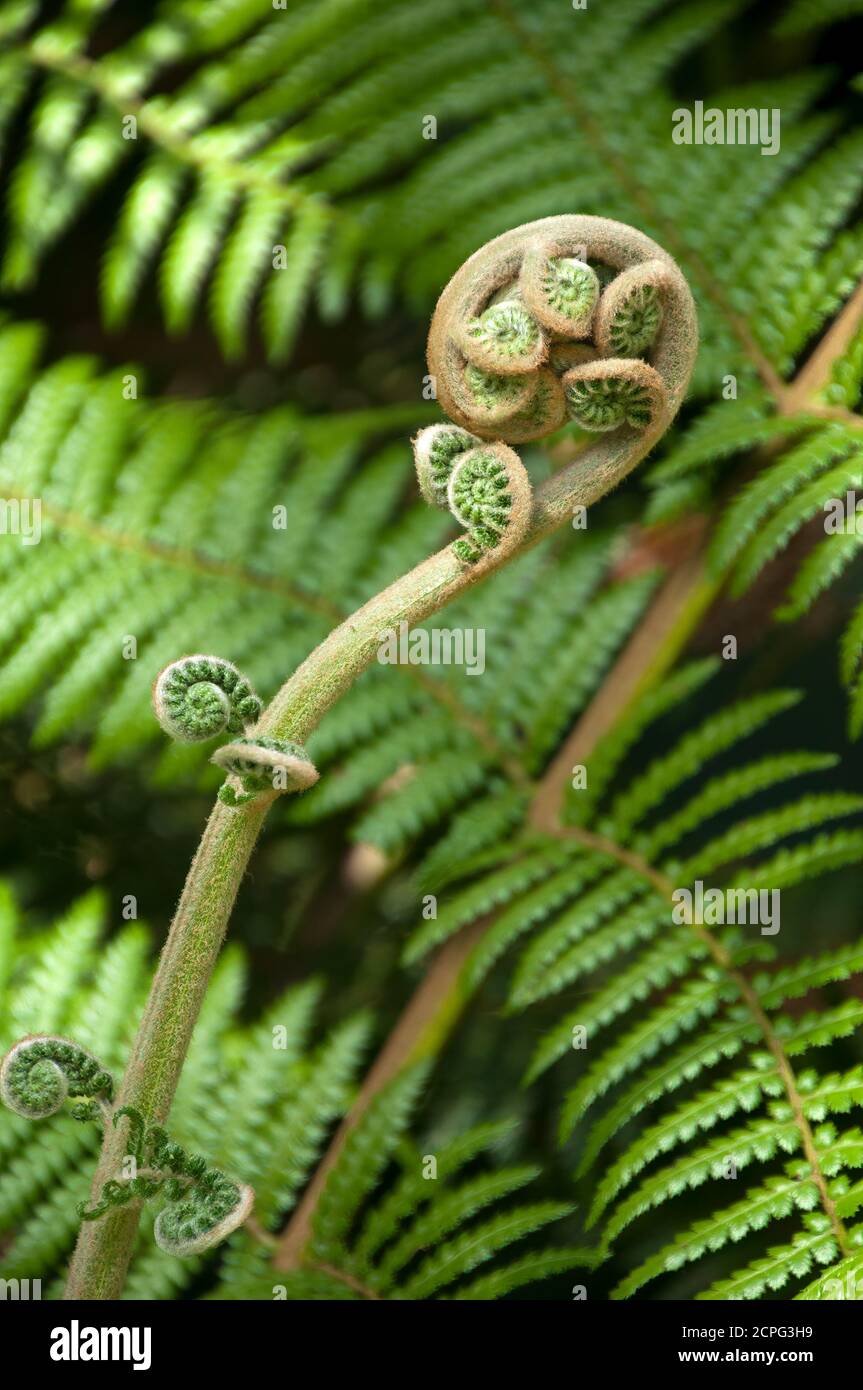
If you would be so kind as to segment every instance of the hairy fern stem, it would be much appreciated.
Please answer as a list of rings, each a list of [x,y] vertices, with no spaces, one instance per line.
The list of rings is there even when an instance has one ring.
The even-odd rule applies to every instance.
[[[538,366],[516,403],[490,419],[464,388],[461,325],[473,320],[499,290],[516,279],[522,266],[527,303],[534,262],[579,252],[621,274],[644,268],[645,281],[661,285],[664,313],[651,355],[652,408],[636,421],[602,432],[574,463],[513,504],[512,541],[499,542],[472,534],[470,547],[452,543],[396,581],[336,627],[291,676],[247,733],[252,737],[304,743],[325,714],[375,658],[382,632],[402,622],[419,623],[466,589],[570,520],[577,506],[590,506],[617,485],[645,456],[668,427],[684,397],[697,349],[697,324],[692,298],[685,280],[672,258],[641,232],[607,219],[574,215],[544,219],[499,236],[466,261],[444,291],[435,314],[429,342],[430,367],[437,373],[440,399],[459,425],[502,448],[507,442],[542,437],[563,422],[566,378],[583,367],[567,369],[562,386],[550,368]],[[138,1111],[148,1125],[163,1124],[170,1108],[188,1044],[248,861],[275,792],[266,790],[250,799],[215,806],[190,871],[163,951],[117,1102]],[[125,1207],[83,1227],[71,1262],[66,1297],[110,1300],[122,1290],[138,1219],[136,1207]],[[94,1180],[94,1201],[123,1158],[123,1137],[107,1133]],[[617,379],[628,374],[639,383],[648,369],[639,359],[609,359]],[[535,307],[545,350],[545,311]],[[581,318],[572,334],[586,336]]]

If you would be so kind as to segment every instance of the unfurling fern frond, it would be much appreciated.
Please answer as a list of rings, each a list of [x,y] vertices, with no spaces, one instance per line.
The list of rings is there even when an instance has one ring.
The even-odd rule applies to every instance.
[[[259,718],[264,706],[242,674],[231,663],[217,657],[197,655],[175,660],[158,675],[153,688],[153,708],[160,724],[170,736],[184,743],[208,740],[222,732],[239,733],[250,728]],[[318,773],[302,746],[290,741],[247,734],[217,749],[211,760],[240,782],[240,793],[228,783],[218,793],[225,804],[237,807],[267,792],[302,791],[318,780]]]
[[[208,401],[148,400],[141,373],[75,355],[39,368],[40,333],[0,320],[0,490],[11,508],[39,503],[44,545],[0,548],[0,718],[37,708],[36,744],[91,734],[94,766],[132,759],[158,732],[145,710],[154,671],[156,715],[175,741],[159,757],[160,783],[207,782],[210,739],[230,807],[290,790],[278,813],[288,830],[342,817],[395,868],[419,845],[418,883],[441,899],[403,952],[408,967],[476,923],[458,991],[495,990],[514,1045],[530,1034],[525,1084],[563,1090],[559,1131],[575,1170],[574,1203],[512,1200],[540,1176],[535,1165],[496,1155],[507,1127],[472,1123],[444,1143],[411,1141],[423,1072],[404,1072],[347,1131],[297,1268],[283,1275],[270,1257],[334,1126],[350,1109],[372,1024],[354,1015],[310,1045],[316,986],[289,989],[252,1025],[238,1011],[246,967],[230,947],[214,976],[171,1118],[172,1141],[134,1109],[113,1114],[110,1073],[121,1066],[143,995],[147,933],[124,928],[101,954],[99,900],[84,899],[57,928],[16,943],[0,1037],[12,1049],[0,1073],[0,1245],[5,1273],[57,1277],[73,1244],[99,1128],[81,1119],[127,1122],[134,1175],[108,1183],[84,1216],[145,1197],[170,1200],[145,1217],[128,1296],[490,1299],[567,1269],[619,1259],[615,1296],[697,1287],[703,1297],[737,1299],[798,1287],[815,1299],[859,1272],[863,1079],[846,1044],[863,1020],[851,981],[863,968],[860,944],[781,961],[773,938],[741,922],[680,919],[676,895],[707,877],[727,903],[787,890],[861,860],[860,797],[832,789],[785,796],[785,786],[834,766],[824,752],[738,751],[798,698],[784,691],[749,696],[677,734],[680,706],[704,689],[715,662],[693,662],[631,705],[599,742],[554,831],[526,828],[538,782],[644,613],[659,578],[619,546],[635,504],[629,489],[553,545],[531,548],[563,494],[551,470],[563,457],[600,481],[656,442],[680,404],[695,328],[682,276],[692,281],[702,338],[692,402],[706,401],[651,471],[647,522],[709,512],[724,460],[757,450],[712,535],[713,578],[746,593],[775,560],[817,538],[788,583],[780,618],[797,619],[858,560],[857,528],[821,536],[824,507],[862,489],[860,416],[863,340],[858,327],[812,393],[801,359],[846,303],[863,269],[861,142],[818,69],[709,95],[717,105],[782,111],[782,141],[765,161],[731,144],[702,149],[672,143],[672,69],[734,23],[739,5],[626,0],[574,16],[559,0],[534,0],[529,16],[509,0],[296,1],[288,11],[247,0],[164,0],[117,26],[105,0],[13,4],[0,18],[0,135],[5,201],[0,289],[28,292],[98,200],[110,223],[100,277],[102,322],[118,330],[151,289],[169,333],[187,333],[203,305],[223,355],[241,359],[255,318],[270,362],[289,357],[308,311],[326,321],[406,303],[424,315],[451,275],[432,323],[427,382],[453,423],[422,405],[309,418],[290,405],[250,414]],[[259,732],[257,688],[268,692],[348,613],[438,546],[450,544],[469,580],[508,557],[512,563],[447,608],[447,632],[483,634],[476,664],[379,659],[303,746]],[[855,734],[863,727],[863,605],[847,626],[840,660]],[[853,0],[791,0],[776,32],[794,35],[851,12]],[[414,504],[399,435],[435,420],[414,443],[423,506]],[[363,341],[340,401],[375,372]],[[547,1249],[545,1227],[561,1219],[576,1245]],[[497,1252],[524,1238],[527,1252],[496,1263]],[[0,896],[0,978],[9,911]],[[413,860],[389,884],[397,903]],[[602,208],[609,218],[569,216],[579,206]],[[646,229],[622,242],[616,220]]]
[[[156,1243],[170,1254],[191,1257],[219,1243],[247,1219],[255,1197],[251,1189],[208,1167],[204,1157],[188,1153],[159,1127],[148,1127],[140,1113],[127,1107],[112,1108],[113,1079],[94,1056],[70,1040],[48,1035],[27,1036],[13,1046],[0,1065],[0,1097],[13,1112],[28,1119],[45,1119],[60,1110],[67,1098],[76,1097],[70,1113],[76,1120],[116,1124],[121,1117],[130,1121],[129,1177],[107,1180],[94,1207],[79,1203],[78,1214],[82,1220],[97,1220],[114,1207],[164,1194],[169,1204],[159,1212],[154,1229]]]
[[[50,1035],[31,1035],[16,1043],[0,1063],[0,1098],[15,1113],[29,1119],[43,1119],[57,1113],[68,1099],[77,1097],[70,1111],[76,1119],[87,1120],[97,1118],[100,1106],[109,1106],[113,1093],[113,1080],[94,1056],[70,1040]]]
[[[444,410],[457,426],[485,438],[520,443],[552,434],[569,416],[588,431],[618,430],[624,424],[636,431],[667,423],[675,407],[667,399],[667,369],[692,333],[687,296],[682,296],[672,261],[653,259],[653,249],[602,218],[556,217],[530,223],[489,242],[456,272],[438,301],[428,338],[428,365]],[[655,349],[661,372],[638,358]],[[597,264],[607,287],[603,293],[593,264]],[[575,365],[567,352],[574,347],[579,356]],[[420,467],[425,468],[425,450],[420,449]]]
[[[185,657],[171,663],[158,674],[153,689],[153,705],[158,722],[169,736],[182,742],[207,741],[223,732],[241,733],[258,719],[264,706],[246,680],[232,663],[216,657],[198,655]]]
[[[553,481],[532,501],[527,472],[509,445],[544,438],[559,427],[571,398],[583,387],[603,396],[594,400],[592,433],[599,437],[578,458],[588,498],[631,470],[667,428],[682,401],[698,336],[690,292],[672,258],[643,234],[604,218],[565,214],[515,228],[482,247],[456,272],[440,296],[429,335],[428,362],[441,402],[453,421],[423,430],[414,441],[418,481],[424,499],[449,510],[468,531],[451,549],[474,579],[518,548],[527,548],[570,511],[566,492]],[[333,780],[291,813],[301,824],[350,805],[404,768],[411,774],[399,794],[374,807],[358,826],[385,849],[398,848],[449,814],[482,785],[486,770],[495,765],[519,788],[553,751],[569,715],[583,706],[652,592],[657,575],[642,574],[585,603],[603,567],[594,544],[584,538],[569,562],[556,562],[568,583],[558,597],[545,594],[514,612],[513,602],[530,570],[529,555],[510,563],[491,594],[469,595],[449,609],[483,637],[495,637],[494,671],[478,697],[440,689],[439,701],[458,713],[455,734],[450,719],[384,721],[373,702],[363,701],[368,716],[375,709],[374,734]],[[406,663],[400,642],[427,634],[382,632],[378,661]],[[618,333],[618,348],[632,357],[603,358],[589,337]],[[652,306],[636,333],[634,300],[643,289]],[[338,727],[353,696],[350,691],[331,721]],[[520,659],[506,663],[509,650]]]
[[[518,548],[525,536],[530,516],[531,490],[526,470],[515,452],[502,443],[485,444],[455,426],[439,425],[424,430],[414,441],[418,480],[423,496],[435,505],[447,507],[456,519],[468,532],[467,538],[457,540],[452,547],[464,564],[475,565],[487,552],[494,551],[497,558]]]
[[[664,314],[670,321],[670,339],[664,344],[666,361],[678,350],[673,341],[687,331],[670,263],[645,257],[631,265],[632,250],[609,222],[599,219],[557,217],[529,224],[490,242],[466,262],[448,284],[438,301],[429,336],[428,363],[444,410],[461,430],[516,444],[549,435],[564,422],[567,413],[587,430],[604,431],[625,425],[641,430],[667,415],[666,387],[662,375],[644,362],[634,361],[655,346]],[[567,359],[567,346],[576,344],[588,359],[573,366]],[[600,296],[600,281],[588,261],[598,263],[609,286]]]
[[[169,1254],[184,1257],[200,1254],[218,1244],[244,1223],[251,1213],[255,1194],[249,1186],[237,1183],[218,1170],[209,1168],[203,1156],[189,1153],[160,1127],[147,1125],[142,1115],[131,1107],[120,1107],[111,1115],[112,1123],[125,1118],[129,1123],[129,1153],[125,1162],[130,1162],[134,1174],[124,1181],[109,1179],[104,1185],[95,1206],[81,1205],[79,1214],[83,1220],[96,1221],[112,1209],[136,1199],[149,1199],[163,1194],[168,1202],[160,1211],[153,1226],[156,1245]]]
[[[302,746],[292,741],[261,736],[241,738],[216,750],[211,760],[240,781],[243,791],[239,795],[228,788],[221,789],[220,798],[227,804],[238,804],[270,789],[277,791],[301,791],[318,781],[319,774]]]

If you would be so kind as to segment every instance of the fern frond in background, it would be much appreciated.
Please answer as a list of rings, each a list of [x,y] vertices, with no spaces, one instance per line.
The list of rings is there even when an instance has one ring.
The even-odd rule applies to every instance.
[[[42,334],[33,324],[7,324],[0,329],[0,485],[7,497],[40,498],[41,544],[4,547],[1,559],[8,602],[2,636],[5,658],[0,685],[0,708],[7,717],[47,690],[34,738],[41,745],[99,721],[94,757],[101,764],[129,753],[157,736],[147,698],[154,674],[179,651],[229,647],[263,689],[269,689],[326,634],[335,616],[427,552],[444,530],[421,505],[395,528],[408,456],[403,443],[372,447],[416,420],[420,411],[395,408],[313,420],[286,406],[252,417],[202,401],[147,401],[137,368],[100,373],[97,361],[79,355],[37,370]],[[181,769],[188,749],[165,755]],[[143,395],[130,399],[130,379]]]
[[[863,13],[863,5],[860,0],[827,0],[823,3],[819,0],[794,0],[776,26],[776,31],[779,36],[793,35],[819,28],[825,28],[832,23],[845,20]]]
[[[599,1259],[608,1257],[637,1221],[636,1248],[644,1248],[654,1208],[710,1181],[716,1213],[682,1232],[626,1275],[612,1296],[627,1296],[690,1262],[708,1258],[705,1298],[751,1298],[803,1278],[818,1264],[833,1264],[863,1242],[863,1226],[849,1223],[863,1202],[863,1185],[847,1175],[863,1163],[863,1135],[839,1119],[863,1100],[861,1066],[824,1074],[809,1064],[795,1076],[790,1060],[848,1037],[863,1024],[863,1006],[855,996],[821,992],[862,974],[863,943],[846,946],[792,963],[775,948],[780,919],[739,916],[681,916],[682,893],[719,887],[724,894],[785,893],[799,883],[858,862],[863,848],[863,796],[808,790],[752,815],[739,814],[740,803],[833,766],[829,754],[771,753],[708,776],[709,763],[729,756],[799,698],[776,690],[718,711],[629,778],[625,759],[711,674],[712,662],[682,669],[639,701],[598,746],[591,763],[590,791],[569,792],[569,832],[514,841],[504,859],[460,887],[449,886],[445,906],[408,943],[407,960],[415,961],[466,923],[494,912],[464,965],[465,988],[475,989],[506,954],[519,950],[508,988],[511,1016],[568,992],[568,1010],[538,1040],[524,1080],[531,1086],[552,1067],[569,1083],[560,1119],[561,1143],[576,1143],[578,1190],[586,1194],[588,1228]],[[734,1274],[718,1275],[717,1251],[797,1212],[799,1232]],[[763,1184],[725,1208],[716,1185],[749,1165],[768,1166]],[[818,1007],[803,1015],[788,1004],[812,996]]]

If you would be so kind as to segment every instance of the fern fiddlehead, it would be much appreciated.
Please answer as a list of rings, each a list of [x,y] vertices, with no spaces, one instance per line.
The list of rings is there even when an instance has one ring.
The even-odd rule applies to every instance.
[[[157,1244],[169,1253],[184,1257],[199,1253],[220,1242],[247,1219],[254,1201],[253,1189],[208,1166],[206,1158],[189,1153],[158,1126],[147,1127],[141,1113],[130,1107],[113,1108],[114,1081],[96,1057],[74,1041],[55,1035],[29,1035],[15,1044],[0,1063],[0,1100],[15,1113],[30,1120],[42,1120],[59,1112],[70,1101],[69,1113],[80,1122],[98,1120],[115,1128],[120,1117],[129,1119],[128,1157],[134,1160],[134,1174],[127,1179],[109,1178],[103,1185],[98,1203],[88,1210],[85,1202],[77,1208],[81,1220],[94,1221],[112,1208],[162,1195],[168,1202],[156,1219],[154,1231]]]
[[[602,297],[597,313],[595,338],[597,346],[603,355],[619,358],[642,357],[654,342],[661,327],[663,316],[663,288],[668,282],[661,263],[648,262],[623,272],[610,282]]]
[[[81,1220],[95,1221],[113,1208],[125,1205],[131,1201],[163,1196],[167,1201],[154,1222],[154,1237],[160,1248],[181,1258],[201,1253],[219,1243],[247,1220],[254,1202],[254,1190],[210,1166],[204,1156],[190,1153],[170,1137],[161,1126],[148,1126],[140,1113],[132,1107],[121,1107],[112,1114],[112,1122],[115,1127],[122,1117],[129,1121],[128,1149],[135,1166],[134,1176],[126,1180],[109,1179],[104,1185],[97,1203],[88,1209],[85,1202],[78,1207]]]
[[[238,796],[230,787],[223,787],[219,797],[227,804],[235,805],[270,789],[281,792],[303,791],[318,781],[319,773],[301,745],[288,740],[262,736],[258,737],[241,737],[217,749],[210,760],[243,783],[244,793]]]
[[[194,655],[181,658],[167,665],[158,675],[153,687],[153,707],[160,725],[174,739],[183,742],[206,741],[223,732],[238,733],[257,720],[264,706],[249,683],[232,663],[221,658],[204,655]]]
[[[570,368],[561,376],[570,417],[585,430],[600,432],[616,429],[625,424],[635,430],[645,429],[661,409],[664,395],[661,378],[648,364],[638,361],[627,362],[614,359],[589,362]]]
[[[429,364],[443,409],[458,426],[483,438],[512,444],[542,438],[572,417],[585,430],[646,429],[668,408],[663,374],[641,360],[658,344],[665,318],[665,300],[677,293],[675,278],[666,262],[648,255],[631,263],[633,249],[605,229],[617,226],[600,219],[556,218],[527,226],[493,241],[465,263],[442,293],[429,335]],[[573,387],[566,376],[583,367]]]
[[[491,305],[467,327],[466,334],[474,366],[491,373],[500,368],[528,371],[539,365],[543,352],[543,340],[536,320],[519,299],[510,298]]]
[[[435,425],[421,432],[414,442],[419,487],[425,499],[435,505],[448,509],[469,534],[453,543],[454,554],[466,565],[476,565],[488,552],[497,551],[497,558],[519,545],[527,529],[530,514],[531,490],[526,470],[515,452],[502,443],[485,443],[456,426]]]
[[[220,800],[228,806],[239,806],[267,791],[288,792],[304,790],[318,780],[318,772],[299,743],[263,736],[257,738],[246,732],[258,719],[264,706],[247,679],[230,661],[217,657],[199,654],[178,659],[162,669],[153,686],[153,707],[159,724],[171,737],[182,742],[205,741],[225,732],[242,735],[216,750],[211,760],[241,783],[240,793],[228,783],[219,791]]]
[[[595,270],[585,261],[567,253],[568,248],[564,243],[535,243],[526,253],[521,271],[521,288],[527,306],[544,326],[546,332],[565,338],[589,338],[594,314],[600,293],[600,282]]]
[[[113,1079],[94,1056],[74,1042],[54,1035],[30,1035],[17,1042],[5,1056],[0,1067],[0,1098],[7,1107],[22,1117],[35,1120],[49,1117],[62,1109],[67,1101],[72,1101],[70,1112],[74,1118],[84,1121],[97,1118],[103,1107],[108,1107],[113,1095]]]
[[[679,276],[672,264],[631,242],[636,234],[602,219],[562,217],[528,225],[491,242],[463,264],[442,293],[429,331],[428,360],[440,402],[453,423],[428,427],[413,440],[419,487],[427,502],[449,509],[469,534],[453,543],[453,552],[464,565],[498,562],[527,537],[533,498],[527,473],[510,445],[545,437],[570,419],[587,433],[621,435],[613,457],[638,457],[651,438],[664,428],[675,407],[665,379],[677,375],[689,328],[687,298],[681,302]],[[667,300],[671,308],[671,331],[664,333]],[[657,366],[644,359],[655,351]]]

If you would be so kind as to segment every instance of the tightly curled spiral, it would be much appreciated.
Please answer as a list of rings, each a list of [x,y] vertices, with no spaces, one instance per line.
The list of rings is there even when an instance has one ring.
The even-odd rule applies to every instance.
[[[259,718],[264,707],[245,676],[229,661],[209,655],[194,655],[177,660],[162,670],[153,687],[153,705],[160,724],[172,737],[183,742],[203,741],[226,731],[239,736],[217,749],[210,760],[242,783],[242,793],[227,783],[220,791],[219,798],[225,806],[238,807],[267,792],[299,792],[313,785],[320,775],[300,744],[264,736],[252,737],[247,731]]]
[[[624,423],[637,430],[646,428],[659,408],[662,392],[662,381],[652,367],[642,362],[624,363],[606,360],[574,367],[563,374],[562,381],[571,418],[585,430],[601,432],[616,429]]]
[[[208,740],[222,733],[239,733],[259,718],[263,705],[250,684],[232,663],[221,658],[203,655],[191,655],[172,662],[161,671],[153,686],[153,706],[159,723],[172,738],[182,742],[196,742]]]
[[[240,780],[247,798],[251,798],[264,791],[291,792],[304,790],[318,781],[319,773],[301,745],[290,741],[263,736],[238,738],[216,750],[210,760]],[[231,788],[225,786],[220,793],[221,800],[231,805],[239,804],[243,798],[234,793]]]
[[[211,1169],[181,1197],[164,1207],[156,1218],[154,1232],[156,1243],[167,1253],[183,1258],[199,1254],[221,1242],[248,1218],[254,1202],[254,1192],[249,1186],[237,1183],[220,1171]]]
[[[68,1100],[72,1100],[71,1113],[76,1120],[94,1119],[113,1096],[113,1078],[89,1052],[69,1040],[51,1035],[31,1035],[16,1043],[6,1055],[0,1067],[0,1097],[6,1106],[25,1118],[41,1119],[57,1113]]]
[[[140,1112],[129,1106],[114,1112],[113,1124],[124,1118],[129,1121],[128,1156],[134,1160],[135,1176],[125,1180],[110,1179],[103,1185],[99,1201],[93,1208],[79,1207],[79,1214],[83,1220],[96,1220],[110,1210],[134,1200],[147,1200],[161,1195],[168,1200],[153,1224],[156,1243],[168,1253],[181,1257],[199,1254],[219,1243],[246,1220],[254,1203],[254,1189],[211,1167],[203,1156],[188,1152],[159,1126],[147,1126]]]
[[[413,441],[420,489],[425,499],[435,505],[448,509],[469,534],[453,542],[453,551],[464,564],[475,565],[492,552],[498,558],[516,546],[525,534],[530,519],[531,489],[525,468],[516,454],[503,443],[485,443],[455,425],[434,425],[422,431]]]
[[[679,272],[657,247],[655,256],[633,250],[641,235],[604,219],[561,216],[526,225],[487,244],[461,267],[444,290],[432,320],[428,348],[429,367],[442,407],[453,423],[476,438],[513,444],[544,437],[571,419],[587,432],[626,429],[638,433],[657,427],[672,414],[663,375],[648,359],[661,350],[673,357],[664,339],[669,301],[678,293]]]

